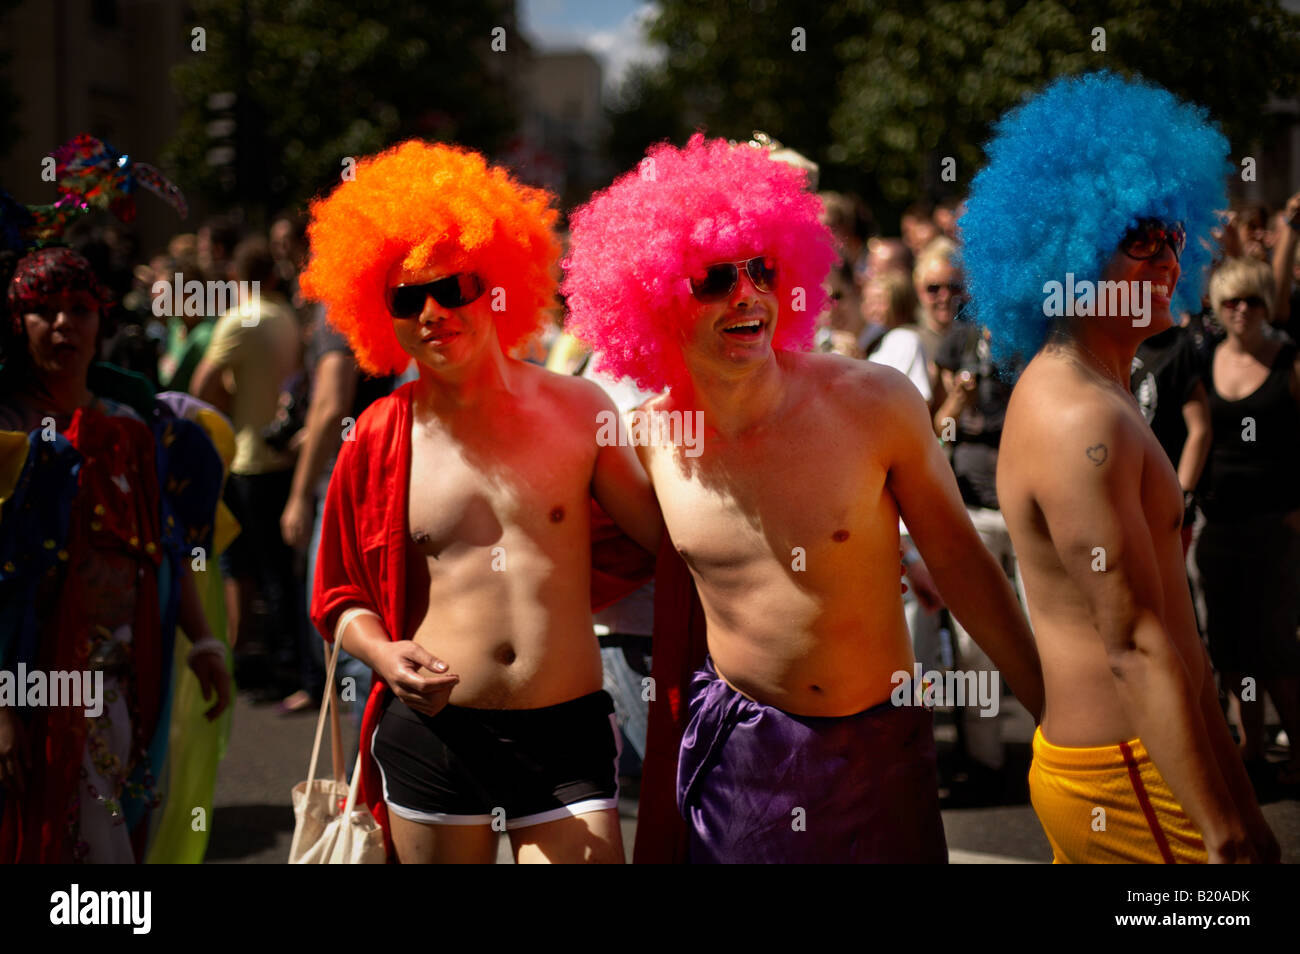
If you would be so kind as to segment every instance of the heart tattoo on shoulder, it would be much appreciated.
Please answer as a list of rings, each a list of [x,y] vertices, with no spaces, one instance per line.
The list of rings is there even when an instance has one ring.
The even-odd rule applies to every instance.
[[[1101,466],[1106,460],[1108,456],[1108,450],[1106,445],[1100,443],[1086,448],[1086,454],[1089,460],[1096,466]]]

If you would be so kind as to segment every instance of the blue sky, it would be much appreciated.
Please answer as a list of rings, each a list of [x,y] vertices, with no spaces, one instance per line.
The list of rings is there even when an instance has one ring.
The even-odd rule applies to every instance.
[[[523,32],[543,50],[582,48],[598,56],[604,64],[606,89],[614,87],[632,61],[649,59],[653,55],[645,43],[641,29],[642,20],[653,13],[653,3],[642,0],[521,0],[518,8]]]

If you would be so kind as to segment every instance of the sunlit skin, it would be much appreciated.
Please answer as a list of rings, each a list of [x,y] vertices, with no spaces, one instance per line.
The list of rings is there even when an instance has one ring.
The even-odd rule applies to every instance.
[[[828,327],[851,336],[849,340],[855,342],[863,327],[861,294],[852,280],[837,269],[831,273],[828,290],[832,297],[832,307],[830,313],[818,322],[824,320]],[[836,353],[844,353],[836,347]]]
[[[1184,502],[1177,476],[1128,389],[1130,364],[1140,341],[1170,326],[1169,300],[1179,279],[1179,265],[1167,244],[1154,259],[1139,262],[1117,249],[1106,265],[1102,278],[1167,285],[1169,294],[1152,294],[1151,323],[1137,327],[1129,315],[1076,318],[1031,361],[1015,387],[1007,412],[998,458],[998,495],[1019,562],[1042,666],[1047,701],[1041,728],[1049,743],[1067,747],[1105,746],[1139,737],[1177,798],[1203,834],[1212,861],[1268,857],[1277,847],[1259,811],[1221,715],[1211,667],[1196,629],[1180,538]]]
[[[894,271],[910,276],[911,269],[908,263],[908,247],[899,239],[872,238],[868,244],[867,275],[876,276],[888,271]]]
[[[393,331],[404,350],[418,362],[420,375],[412,394],[412,453],[408,523],[412,559],[407,568],[407,617],[402,641],[391,641],[376,618],[366,616],[349,624],[343,635],[345,648],[372,667],[410,708],[433,716],[448,702],[461,707],[527,709],[556,705],[602,689],[602,668],[591,620],[589,499],[593,496],[646,549],[657,550],[661,521],[646,478],[630,448],[597,446],[598,414],[615,408],[598,386],[580,378],[554,374],[503,355],[495,329],[489,288],[465,307],[444,308],[428,297],[418,318],[393,318]],[[564,819],[510,833],[519,860],[622,861],[622,844],[615,810]],[[394,842],[403,861],[492,861],[496,835],[489,826],[426,826],[391,816]],[[438,263],[420,269],[397,265],[388,275],[390,286],[428,283],[453,273]]]
[[[1266,219],[1256,211],[1243,218],[1238,218],[1235,224],[1237,229],[1240,244],[1244,255],[1264,261],[1269,261],[1269,250],[1267,244],[1267,237],[1268,227]]]
[[[930,218],[905,215],[901,222],[901,230],[903,234],[903,239],[914,255],[919,255],[926,245],[940,234],[939,229]]]
[[[921,264],[914,272],[913,281],[919,307],[919,322],[921,326],[940,336],[940,342],[947,333],[966,299],[963,291],[953,289],[961,285],[963,276],[958,268],[943,258],[935,258]],[[947,417],[957,417],[962,407],[959,401],[945,406],[944,402],[955,391],[935,362],[935,354],[927,355],[927,366],[932,392],[931,407],[937,411],[931,426],[938,429],[943,427],[942,420]],[[963,387],[973,387],[973,381],[968,380]],[[929,289],[931,285],[939,286],[933,294]]]
[[[1236,400],[1251,393],[1259,387],[1267,377],[1271,363],[1254,358],[1257,354],[1269,359],[1275,356],[1282,342],[1267,335],[1265,330],[1268,325],[1268,311],[1265,303],[1251,304],[1246,300],[1253,295],[1259,297],[1257,292],[1240,290],[1226,296],[1217,311],[1217,318],[1232,344],[1228,349],[1216,349],[1216,358],[1219,351],[1224,351],[1224,358],[1236,358],[1246,373],[1238,375],[1216,374],[1216,380],[1240,378],[1240,383],[1233,379],[1235,386],[1226,391],[1219,389],[1229,400]],[[1217,362],[1227,369],[1230,361]],[[1244,355],[1250,355],[1253,360],[1246,361]]]
[[[863,291],[860,308],[864,322],[871,324],[886,325],[890,323],[889,297],[887,291],[878,282],[869,281]]]
[[[882,282],[872,279],[866,283],[863,291],[860,308],[864,323],[881,325],[888,330],[912,322],[913,314],[894,311],[891,305],[890,294]]]
[[[720,675],[735,689],[761,702],[804,716],[841,716],[857,713],[890,697],[894,671],[911,671],[912,653],[898,585],[899,517],[901,511],[934,576],[959,617],[971,620],[981,642],[1005,667],[1006,674],[1036,712],[1039,675],[1029,632],[1006,580],[978,539],[961,502],[951,470],[929,432],[926,410],[913,384],[893,369],[834,356],[772,350],[771,343],[778,318],[778,293],[759,292],[744,275],[727,302],[691,304],[683,317],[682,351],[690,378],[647,406],[652,410],[704,412],[704,452],[690,463],[672,447],[638,448],[656,490],[672,540],[694,576],[706,614],[709,651]],[[725,329],[754,319],[760,329],[740,336]]]
[[[935,259],[916,271],[914,278],[915,289],[920,303],[921,320],[926,327],[941,334],[945,333],[957,315],[966,298],[961,291],[953,292],[950,286],[962,284],[962,273],[950,263],[941,259]],[[934,294],[928,290],[930,285],[941,286]]]
[[[737,286],[728,300],[712,303],[694,302],[692,318],[683,328],[683,357],[689,366],[698,367],[725,378],[761,367],[772,355],[771,343],[775,333],[778,311],[774,292],[760,292],[745,269],[739,269]],[[758,322],[760,327],[750,332],[745,326]]]

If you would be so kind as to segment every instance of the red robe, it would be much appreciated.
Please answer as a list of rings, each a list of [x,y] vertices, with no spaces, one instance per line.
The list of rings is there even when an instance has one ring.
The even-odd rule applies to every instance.
[[[339,616],[349,607],[364,607],[377,613],[391,640],[403,639],[406,625],[406,576],[409,479],[411,460],[411,394],[414,386],[410,383],[372,405],[357,422],[350,439],[343,444],[327,491],[311,606],[312,622],[327,641],[332,641]],[[645,584],[652,577],[653,558],[614,527],[593,501],[592,525],[593,555],[592,588],[593,609],[603,608]],[[360,756],[363,762],[359,800],[365,803],[384,830],[390,860],[394,857],[378,767],[370,755],[370,744],[388,687],[376,673],[362,719]]]

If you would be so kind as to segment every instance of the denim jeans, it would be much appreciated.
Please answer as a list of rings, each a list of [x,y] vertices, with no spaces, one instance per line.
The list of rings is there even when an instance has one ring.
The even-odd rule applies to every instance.
[[[650,637],[611,633],[600,638],[603,673],[603,688],[613,698],[616,720],[639,760],[644,759],[648,722],[648,701],[644,697],[643,681],[650,672]]]

